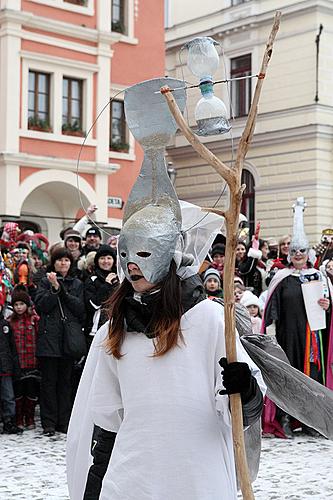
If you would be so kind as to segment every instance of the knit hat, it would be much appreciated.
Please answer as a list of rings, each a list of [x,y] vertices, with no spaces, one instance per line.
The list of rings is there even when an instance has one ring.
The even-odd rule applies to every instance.
[[[51,254],[51,259],[50,266],[53,271],[56,260],[59,260],[65,257],[71,260],[71,266],[73,262],[73,258],[71,253],[68,249],[64,247],[59,247],[61,248],[56,248]]]
[[[87,238],[87,236],[92,235],[98,236],[101,240],[102,238],[102,236],[100,231],[99,228],[95,227],[96,226],[92,226],[86,231],[85,238]]]
[[[82,238],[80,233],[77,231],[73,229],[68,229],[64,234],[64,243],[66,246],[66,242],[69,238],[73,238],[73,239],[78,241],[81,243]]]
[[[212,259],[217,254],[225,255],[225,245],[221,244],[217,244],[213,246],[211,253]]]
[[[11,303],[13,307],[15,303],[20,301],[24,303],[29,307],[31,306],[31,301],[29,296],[27,292],[26,292],[22,289],[14,289],[13,294],[12,292]]]
[[[261,307],[259,299],[256,295],[249,291],[245,291],[240,301],[241,304],[246,307],[253,305],[254,305],[260,308]]]
[[[113,259],[115,264],[117,256],[115,250],[113,249],[108,245],[101,245],[96,254],[94,258],[95,267],[99,267],[98,265],[98,261],[100,257],[107,256],[111,256]]]
[[[212,278],[216,279],[218,281],[219,285],[220,288],[221,284],[221,281],[219,271],[213,268],[208,268],[210,269],[207,269],[204,275],[204,286],[205,286],[209,279]]]

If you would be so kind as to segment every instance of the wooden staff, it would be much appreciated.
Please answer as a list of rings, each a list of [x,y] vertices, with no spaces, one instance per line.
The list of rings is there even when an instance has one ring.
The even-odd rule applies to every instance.
[[[244,160],[249,148],[254,131],[261,91],[269,62],[271,58],[274,41],[280,25],[281,12],[277,11],[275,15],[274,21],[269,38],[267,42],[251,106],[243,133],[239,142],[235,164],[231,169],[218,158],[206,147],[200,141],[187,124],[174,99],[169,87],[161,87],[161,93],[165,96],[170,110],[180,129],[193,148],[208,164],[212,166],[227,183],[230,191],[230,200],[227,212],[216,209],[204,209],[225,216],[226,226],[226,248],[224,272],[224,294],[226,353],[228,362],[237,362],[235,324],[234,282],[235,264],[235,252],[237,244],[239,224],[239,219],[242,195],[246,185],[241,185],[241,178]],[[254,500],[251,482],[249,474],[245,450],[242,411],[240,394],[232,394],[230,398],[230,403],[232,422],[233,443],[237,470],[241,489],[244,500]]]

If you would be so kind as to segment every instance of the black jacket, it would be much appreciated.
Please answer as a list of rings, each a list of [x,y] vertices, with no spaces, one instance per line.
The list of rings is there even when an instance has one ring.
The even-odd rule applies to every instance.
[[[98,309],[103,308],[104,303],[108,300],[118,286],[119,282],[118,281],[114,284],[110,284],[104,280],[109,273],[109,272],[104,273],[98,269],[97,269],[94,274],[87,279],[84,284],[84,291],[85,303],[87,314],[86,329],[86,333],[89,334],[93,325],[93,319],[95,314]],[[99,321],[98,328],[108,320],[106,312],[102,311]]]
[[[2,315],[0,315],[0,375],[10,375],[16,377],[20,377],[20,371],[19,360],[14,337],[9,322],[4,319]]]
[[[69,322],[76,322],[82,326],[84,325],[85,316],[85,312],[83,290],[83,284],[79,279],[71,277],[62,278],[58,275],[58,280],[60,284],[60,289],[57,293],[52,287],[47,278],[43,278],[39,284],[35,300],[36,309],[40,317],[36,355],[39,357],[63,357],[63,328],[59,304],[60,300],[65,315]]]

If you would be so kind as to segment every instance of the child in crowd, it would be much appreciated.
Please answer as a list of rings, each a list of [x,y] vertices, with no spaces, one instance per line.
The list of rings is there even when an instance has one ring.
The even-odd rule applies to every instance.
[[[253,334],[260,334],[261,325],[260,304],[259,298],[251,292],[247,291],[243,294],[242,300],[241,298],[240,303],[245,306],[248,310],[251,317],[252,331]]]
[[[208,268],[210,269],[207,269],[204,275],[204,284],[205,290],[208,296],[211,297],[215,297],[222,298],[223,296],[223,290],[221,289],[221,285],[220,274],[218,270],[213,268]]]
[[[13,378],[19,376],[20,372],[19,362],[13,334],[9,322],[4,319],[2,313],[2,306],[0,306],[0,397],[1,411],[3,423],[3,433],[10,434],[18,434],[23,431],[19,428],[18,428],[15,422],[15,399],[13,387]]]
[[[245,290],[245,286],[240,283],[236,282],[234,286],[234,294],[235,302],[238,303],[240,302],[243,295],[246,289]]]
[[[212,267],[219,271],[221,279],[223,275],[224,264],[225,258],[225,245],[221,244],[216,244],[212,247],[211,256],[213,261],[212,263]]]
[[[21,377],[14,382],[14,387],[16,403],[16,423],[19,428],[23,429],[24,427],[29,430],[35,428],[35,407],[38,399],[40,378],[37,368],[37,361],[35,356],[36,350],[36,339],[38,324],[38,317],[32,308],[29,296],[27,292],[20,288],[15,288],[12,297],[13,314],[10,316],[9,320],[13,333],[18,354],[21,370]]]

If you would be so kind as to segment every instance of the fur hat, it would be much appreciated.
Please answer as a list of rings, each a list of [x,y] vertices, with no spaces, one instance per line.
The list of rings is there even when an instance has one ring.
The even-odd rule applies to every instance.
[[[69,259],[71,263],[72,266],[73,262],[73,257],[71,253],[67,248],[63,247],[58,247],[60,248],[56,248],[51,254],[51,259],[50,266],[53,271],[56,260],[59,260],[65,257]]]
[[[92,251],[87,254],[88,255],[83,255],[79,258],[77,266],[80,271],[86,270],[90,267],[94,265],[94,259],[97,252],[96,251]]]
[[[23,288],[18,287],[16,288],[15,288],[12,294],[11,301],[12,306],[14,306],[15,303],[20,301],[24,303],[29,307],[31,306],[31,302],[30,298],[28,294]]]
[[[259,299],[256,295],[249,291],[245,291],[240,301],[240,302],[243,306],[248,307],[252,305],[258,306],[259,310],[261,306],[260,303]]]
[[[66,246],[66,241],[70,238],[72,238],[80,242],[81,244],[82,239],[81,234],[77,231],[73,229],[69,229],[65,232],[64,237],[64,243]]]
[[[219,285],[220,288],[221,286],[221,281],[219,271],[213,268],[208,268],[205,273],[204,276],[204,286],[205,286],[209,279],[212,278],[216,279],[218,281]]]

